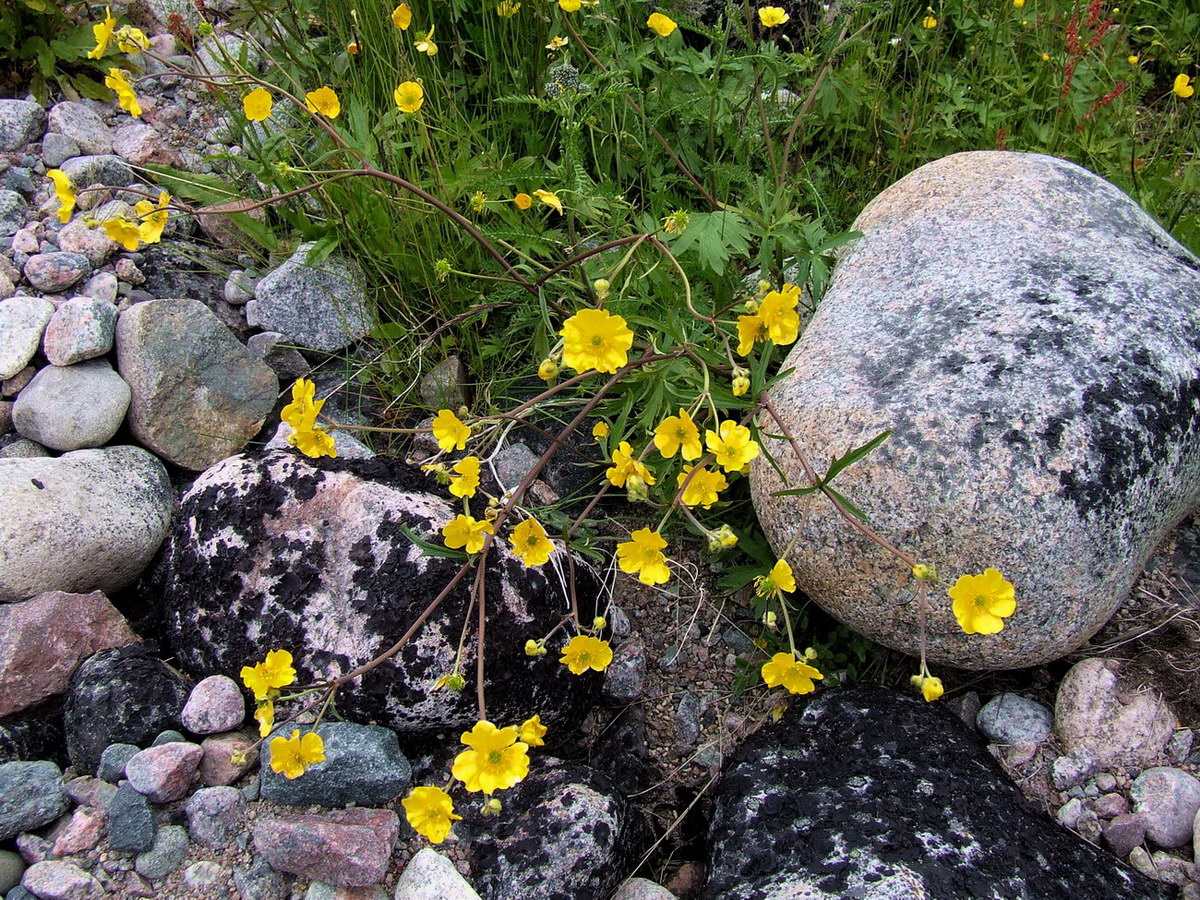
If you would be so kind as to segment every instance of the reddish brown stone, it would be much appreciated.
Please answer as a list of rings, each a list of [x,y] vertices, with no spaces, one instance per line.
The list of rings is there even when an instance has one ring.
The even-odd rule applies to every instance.
[[[0,717],[35,705],[49,697],[65,691],[72,673],[84,659],[103,649],[126,646],[141,640],[101,591],[78,595],[51,590],[24,601],[0,606]]]
[[[256,764],[259,753],[255,746],[256,738],[244,732],[228,732],[207,737],[202,742],[203,756],[199,770],[201,783],[207,787],[231,785]],[[234,753],[245,753],[245,761],[239,764],[234,764],[232,758]]]
[[[259,820],[253,827],[254,848],[274,869],[338,886],[363,887],[382,881],[388,870],[394,845],[399,833],[399,819],[391,810],[352,808],[323,814]]]
[[[55,857],[69,856],[82,853],[95,847],[99,843],[107,818],[106,812],[92,807],[79,807],[54,835],[52,852]]]

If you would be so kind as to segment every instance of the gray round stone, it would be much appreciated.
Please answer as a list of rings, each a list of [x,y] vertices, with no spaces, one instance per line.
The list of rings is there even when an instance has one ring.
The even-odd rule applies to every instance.
[[[53,821],[69,809],[70,801],[62,783],[62,772],[55,763],[47,761],[17,761],[0,764],[0,841],[10,840],[18,834],[36,829]]]
[[[0,193],[0,237],[7,237],[16,234],[25,224],[27,217],[27,206],[22,196],[17,191],[4,189]]]
[[[86,296],[72,298],[64,303],[55,311],[43,335],[43,351],[53,366],[67,366],[108,353],[112,349],[118,312],[115,305],[107,300]]]
[[[1040,743],[1050,736],[1053,725],[1052,712],[1041,704],[1017,694],[1003,693],[992,699],[980,709],[976,719],[976,726],[992,741],[1006,744],[1027,743]]]
[[[401,752],[397,734],[389,728],[344,722],[331,722],[318,725],[316,730],[324,742],[326,760],[308,768],[302,778],[289,779],[270,768],[270,741],[264,742],[262,749],[261,792],[264,799],[281,804],[341,807],[351,803],[367,806],[389,802],[405,790],[411,778],[411,766]]]
[[[332,256],[314,268],[304,263],[312,244],[302,244],[285,263],[258,282],[255,290],[254,323],[264,329],[282,333],[288,342],[316,350],[335,351],[364,336],[369,329],[371,320],[361,271],[348,260]]]
[[[48,366],[41,369],[17,398],[13,411],[14,426],[22,436],[56,450],[67,451],[99,447],[112,438],[120,427],[130,403],[130,388],[105,359],[91,359],[71,366]]]
[[[26,867],[24,862],[19,854],[10,850],[0,850],[0,894],[6,893],[19,884]]]
[[[61,292],[76,284],[91,273],[92,265],[83,253],[63,252],[48,252],[30,256],[24,267],[24,275],[31,285],[37,289],[49,293]]]
[[[0,152],[10,152],[18,150],[24,145],[36,141],[45,127],[46,113],[38,103],[24,100],[0,99]]]
[[[181,722],[186,729],[194,734],[207,735],[229,731],[241,725],[246,716],[245,700],[237,683],[224,675],[213,675],[200,681],[193,689],[181,714]]]
[[[37,351],[43,337],[43,333],[55,310],[53,304],[40,297],[17,296],[0,301],[0,379],[11,379],[24,369]]]
[[[227,786],[199,788],[187,801],[184,807],[191,839],[211,849],[223,849],[233,844],[245,828],[247,806],[240,790]]]
[[[99,765],[97,769],[97,777],[107,782],[115,784],[125,777],[125,768],[128,763],[140,750],[136,745],[125,743],[114,743],[107,746],[101,754]]]
[[[152,881],[160,879],[177,870],[182,863],[187,853],[189,844],[188,832],[183,826],[167,825],[159,829],[150,848],[138,854],[135,860],[135,868],[138,873]]]
[[[47,168],[58,168],[68,159],[80,155],[81,151],[79,146],[73,139],[61,134],[50,132],[45,135],[42,142],[42,160]]]
[[[1200,808],[1200,779],[1183,770],[1169,767],[1154,767],[1142,772],[1131,785],[1130,795],[1134,802],[1134,813],[1145,821],[1147,837],[1160,847],[1171,849],[1185,846],[1192,841],[1193,822]]]
[[[873,640],[915,656],[924,617],[929,659],[972,670],[1040,665],[1074,650],[1103,626],[1127,595],[1152,547],[1195,505],[1200,494],[1200,397],[1194,377],[1200,365],[1200,262],[1118,188],[1070,162],[1041,155],[987,151],[955,154],[923,166],[883,192],[863,210],[853,227],[863,234],[839,259],[830,288],[782,368],[793,370],[771,392],[786,428],[823,473],[829,460],[890,431],[884,444],[837,476],[836,486],[894,545],[935,566],[949,585],[962,575],[997,568],[1016,586],[1016,610],[998,635],[965,635],[944,592],[933,591],[927,604],[903,601],[913,582],[907,566],[850,527],[824,495],[774,496],[809,482],[786,441],[764,439],[786,482],[763,454],[752,464],[751,487],[759,518],[775,551],[793,546],[789,559],[800,589],[841,621]],[[782,430],[763,420],[767,434]]]
[[[49,127],[52,132],[56,132],[74,140],[83,154],[96,155],[111,154],[113,150],[112,133],[101,117],[85,102],[64,101],[56,104],[49,112]]]

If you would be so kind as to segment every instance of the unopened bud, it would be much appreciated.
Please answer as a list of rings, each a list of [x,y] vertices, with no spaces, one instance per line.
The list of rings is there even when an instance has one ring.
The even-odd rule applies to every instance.
[[[749,300],[744,304],[745,310],[748,315],[753,315],[757,314],[759,307],[757,300]]]
[[[434,274],[439,282],[443,282],[448,278],[452,271],[452,267],[449,261],[444,258],[440,258],[434,262]]]
[[[768,628],[774,630],[777,626],[777,614],[773,611],[767,611],[762,618],[763,624]]]
[[[483,815],[498,815],[501,811],[503,807],[500,799],[492,797],[487,800],[483,805],[480,810]]]
[[[740,397],[749,392],[751,385],[750,378],[740,376],[733,378],[731,387],[734,397]]]
[[[524,654],[531,657],[537,657],[541,648],[539,642],[530,638],[524,645]]]
[[[544,381],[549,382],[555,379],[559,372],[559,367],[552,358],[546,358],[540,364],[538,370],[538,377]]]
[[[200,23],[196,30],[199,37],[203,38],[212,36],[214,32],[214,28],[211,23],[205,21]]]
[[[608,279],[600,278],[593,281],[592,285],[593,289],[597,295],[598,299],[602,300],[606,299],[611,289],[611,285]]]
[[[592,625],[595,630],[602,630],[607,626],[607,622],[604,616],[596,616],[593,620]]]
[[[626,483],[627,496],[630,502],[645,502],[649,500],[649,491],[645,479],[637,475],[632,475],[627,478]]]
[[[918,563],[912,567],[912,573],[915,578],[920,581],[937,581],[938,576],[935,567],[931,564],[924,564]]]

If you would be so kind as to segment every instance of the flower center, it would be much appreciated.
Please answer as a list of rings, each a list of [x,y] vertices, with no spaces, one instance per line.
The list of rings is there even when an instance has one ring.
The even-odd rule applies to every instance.
[[[977,595],[974,601],[976,608],[982,610],[986,610],[988,601],[986,595]]]
[[[503,760],[503,752],[499,750],[494,750],[489,752],[488,757],[488,762],[493,765],[499,765]]]
[[[596,335],[592,337],[591,342],[592,345],[598,347],[602,345],[603,341],[600,335]]]

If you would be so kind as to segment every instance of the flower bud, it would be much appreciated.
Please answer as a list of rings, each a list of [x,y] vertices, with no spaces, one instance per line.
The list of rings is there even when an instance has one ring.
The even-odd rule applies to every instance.
[[[593,281],[592,286],[599,300],[606,299],[611,289],[611,285],[608,279],[600,278]]]
[[[485,520],[490,522],[495,520],[499,514],[499,510],[493,506],[489,505],[485,508],[484,515]]]
[[[748,315],[753,315],[757,314],[759,307],[759,303],[755,300],[749,300],[744,304],[745,310]]]
[[[524,645],[524,652],[526,656],[535,657],[541,655],[539,651],[541,648],[539,642],[529,638]]]
[[[915,578],[920,581],[937,581],[938,576],[935,567],[931,564],[926,564],[918,563],[912,567],[912,573]]]
[[[638,475],[630,475],[626,481],[626,485],[627,495],[630,502],[645,502],[649,500],[649,491],[645,479]]]
[[[809,660],[817,659],[817,651],[811,647],[807,647],[804,652],[804,657]]]
[[[707,536],[708,540],[708,548],[710,553],[719,553],[725,550],[730,549],[737,545],[738,539],[736,535],[727,524],[722,524],[718,529],[708,532]]]
[[[486,800],[480,810],[483,815],[498,815],[503,808],[502,803],[499,798],[491,797]]]
[[[197,35],[201,38],[211,37],[214,33],[214,28],[211,23],[205,21],[200,23],[197,29]]]
[[[745,395],[750,389],[751,383],[748,377],[733,377],[732,384],[732,392],[735,397],[740,397]]]
[[[592,626],[595,630],[602,630],[607,626],[607,622],[604,616],[597,616],[593,619]]]
[[[449,261],[443,257],[434,262],[434,274],[439,282],[443,282],[448,278],[452,271],[452,267]]]
[[[559,373],[559,367],[553,359],[548,357],[541,362],[538,369],[538,377],[547,382],[553,381]]]
[[[777,614],[773,611],[768,611],[763,615],[762,620],[763,624],[768,628],[772,630],[776,629],[777,625]]]

